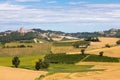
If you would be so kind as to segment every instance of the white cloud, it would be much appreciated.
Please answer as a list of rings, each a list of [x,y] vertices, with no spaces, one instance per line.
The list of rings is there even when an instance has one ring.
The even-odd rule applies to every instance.
[[[18,2],[33,2],[40,1],[42,0],[15,0]]]
[[[26,7],[22,6],[16,5],[12,5],[7,3],[2,3],[4,4],[0,3],[0,10],[20,10]]]
[[[72,22],[70,23],[74,22],[89,23],[119,23],[120,21],[120,7],[117,3],[117,5],[115,4],[84,4],[84,7],[77,6],[75,7],[70,7],[70,8],[65,6],[61,8],[57,8],[58,6],[56,7],[55,5],[55,9],[53,8],[49,9],[39,8],[29,8],[26,6],[19,5],[5,4],[0,4],[0,18],[1,16],[0,21],[2,23],[9,23],[14,22],[12,23],[18,22],[35,23],[33,24],[38,23],[40,23],[45,22],[43,23],[53,22],[51,23],[60,22]]]
[[[84,6],[87,6],[93,8],[120,8],[120,4],[87,4]]]
[[[87,2],[79,1],[81,2],[68,2],[68,4],[72,5],[76,5],[87,4]]]

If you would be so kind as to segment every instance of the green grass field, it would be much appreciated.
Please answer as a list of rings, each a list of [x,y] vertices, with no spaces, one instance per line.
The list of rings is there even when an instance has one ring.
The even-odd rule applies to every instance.
[[[22,68],[30,69],[34,69],[35,62],[39,60],[37,59],[41,59],[46,55],[40,55],[36,56],[29,56],[19,57],[20,61],[20,63],[19,67]],[[0,57],[0,66],[5,66],[12,67],[13,66],[12,63],[12,58],[14,57]]]
[[[49,68],[48,67],[48,72],[51,73],[63,72],[67,72],[71,73],[76,72],[80,72],[84,70],[84,71],[89,69],[95,65],[81,65],[67,64],[51,64]]]
[[[68,73],[81,72],[95,71],[102,71],[100,70],[94,70],[90,69],[95,65],[81,65],[67,64],[50,64],[50,67],[47,69],[48,73],[46,76],[51,75],[57,73]],[[41,77],[34,79],[37,80],[42,80],[42,78],[46,77],[44,76],[39,76]],[[46,70],[45,69],[45,71],[46,71]]]
[[[86,70],[92,67],[94,65],[81,65],[67,64],[50,64],[50,67],[46,70],[51,74],[58,72],[79,72],[83,70]],[[41,55],[37,56],[31,56],[23,57],[19,57],[20,61],[19,69],[20,68],[35,70],[35,62],[39,60],[37,59],[41,59],[46,55]],[[4,66],[13,67],[12,62],[12,57],[0,57],[0,66]]]

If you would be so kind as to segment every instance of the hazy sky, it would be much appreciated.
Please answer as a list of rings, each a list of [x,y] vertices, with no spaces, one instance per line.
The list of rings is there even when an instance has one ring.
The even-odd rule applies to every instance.
[[[20,27],[24,27],[26,29],[36,28],[56,30],[60,31],[69,32],[82,32],[101,31],[106,30],[112,28],[120,28],[120,0],[0,0],[0,31],[11,30],[16,30],[20,28]]]

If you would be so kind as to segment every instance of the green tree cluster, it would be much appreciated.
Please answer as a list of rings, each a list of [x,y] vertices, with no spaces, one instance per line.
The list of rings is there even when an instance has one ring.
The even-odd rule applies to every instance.
[[[36,62],[35,67],[36,70],[43,69],[47,69],[49,66],[49,62],[45,61],[44,61],[41,59],[40,59]]]

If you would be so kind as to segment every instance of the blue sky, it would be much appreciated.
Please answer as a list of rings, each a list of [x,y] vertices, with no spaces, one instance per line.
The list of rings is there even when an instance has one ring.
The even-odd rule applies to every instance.
[[[120,28],[120,0],[0,0],[0,31],[11,30],[16,30],[20,28],[20,27],[24,27],[26,29],[39,28],[47,30],[47,29],[60,31],[69,32],[86,32],[101,31],[106,30],[112,28]]]

